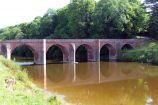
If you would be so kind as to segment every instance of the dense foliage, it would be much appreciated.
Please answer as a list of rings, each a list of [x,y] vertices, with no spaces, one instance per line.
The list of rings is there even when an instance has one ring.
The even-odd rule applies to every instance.
[[[158,50],[158,43],[156,42],[150,42],[152,43],[148,43],[144,45],[142,45],[139,47],[135,49],[131,50],[126,50],[120,51],[118,58],[119,61],[125,61],[140,62],[147,63],[158,64],[158,52],[157,54]]]
[[[158,39],[158,0],[146,0],[145,2],[147,6],[148,10],[148,11],[150,14],[150,19],[148,29],[148,31],[151,37]]]
[[[109,38],[127,38],[132,37],[136,35],[141,32],[145,31],[146,25],[148,19],[148,15],[145,12],[145,10],[143,6],[140,2],[139,0],[100,0],[102,1],[98,2],[96,7],[95,14],[95,20],[97,27],[98,30],[96,31],[99,31],[99,35],[103,35],[105,39],[106,37]]]
[[[35,18],[32,22],[28,23],[23,23],[21,24],[0,29],[0,39],[2,40],[15,39],[32,39],[53,38],[130,38],[140,34],[146,32],[147,24],[149,18],[148,14],[147,14],[143,4],[141,4],[140,0],[100,0],[99,2],[95,2],[95,0],[73,0],[73,2],[62,8],[57,10],[50,9],[41,17],[39,16]]]

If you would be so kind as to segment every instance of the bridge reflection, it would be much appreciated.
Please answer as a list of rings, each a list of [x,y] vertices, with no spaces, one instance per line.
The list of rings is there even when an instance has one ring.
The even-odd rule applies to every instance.
[[[55,88],[62,87],[75,86],[91,84],[99,84],[108,82],[112,82],[124,80],[135,79],[144,77],[144,70],[143,72],[144,66],[143,67],[139,64],[134,63],[134,68],[132,64],[130,68],[128,64],[128,68],[124,63],[106,62],[90,62],[92,63],[88,63],[70,64],[52,64],[45,66],[40,65],[36,65],[28,67],[28,71],[30,75],[32,75],[33,80],[42,87],[46,89],[49,88]]]

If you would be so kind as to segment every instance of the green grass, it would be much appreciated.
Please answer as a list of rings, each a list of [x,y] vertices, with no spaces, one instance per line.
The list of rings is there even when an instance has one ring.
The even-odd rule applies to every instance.
[[[38,88],[32,83],[28,77],[27,73],[19,66],[12,61],[6,60],[4,57],[0,56],[0,105],[65,105],[64,102],[58,100],[56,96],[54,96],[48,97],[47,94],[45,94],[43,90]],[[13,88],[11,89],[6,88],[6,84],[5,79],[7,79],[8,78],[14,78],[16,82],[13,86]]]
[[[149,63],[158,65],[158,43],[156,42],[149,42],[151,43],[147,43],[138,47],[137,48],[132,50],[128,50],[120,51],[118,57],[118,61],[127,61],[136,62]]]

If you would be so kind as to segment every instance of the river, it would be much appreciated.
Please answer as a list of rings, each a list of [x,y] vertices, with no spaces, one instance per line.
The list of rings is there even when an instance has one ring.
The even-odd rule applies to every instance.
[[[145,105],[146,101],[150,96],[153,101],[153,105],[158,105],[158,66],[154,66],[146,64],[127,62],[89,62],[87,63],[65,64],[47,64],[46,66],[40,65],[34,65],[24,67],[27,68],[28,72],[31,77],[33,82],[38,86],[54,93],[61,94],[59,95],[65,96],[64,97],[66,101],[75,105]]]

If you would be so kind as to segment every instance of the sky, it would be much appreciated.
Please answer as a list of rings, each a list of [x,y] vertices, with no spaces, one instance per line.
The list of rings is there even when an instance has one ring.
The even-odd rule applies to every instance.
[[[0,0],[0,28],[3,28],[9,26],[31,21],[37,16],[43,16],[49,8],[53,8],[56,9],[61,8],[66,5],[70,3],[70,0]],[[99,0],[95,0],[97,1]]]
[[[60,8],[66,5],[71,1],[69,0],[0,0],[0,28],[7,27],[7,26],[14,25],[25,22],[29,22],[33,20],[36,16],[43,16],[49,8],[53,8],[55,9]]]

